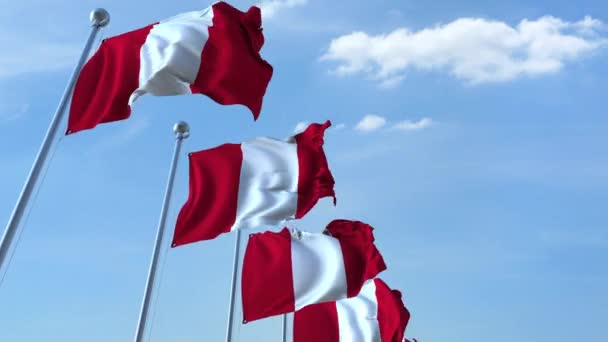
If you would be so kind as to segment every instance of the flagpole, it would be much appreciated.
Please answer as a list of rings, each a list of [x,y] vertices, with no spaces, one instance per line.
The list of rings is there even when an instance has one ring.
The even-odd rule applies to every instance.
[[[155,244],[153,250],[153,255],[151,261],[145,290],[135,336],[134,342],[142,342],[144,338],[147,319],[154,286],[159,256],[163,239],[167,215],[172,193],[174,180],[182,142],[185,139],[189,137],[190,131],[187,123],[180,121],[174,125],[173,130],[175,134],[176,140],[165,193],[162,205]]]
[[[231,286],[231,292],[230,297],[228,319],[226,337],[226,342],[232,342],[232,336],[234,316],[235,302],[235,298],[237,282],[237,277],[239,257],[240,241],[241,237],[241,233],[240,229],[236,229],[236,240],[235,244],[233,264]]]
[[[287,314],[283,314],[282,319],[282,340],[283,342],[287,342]]]
[[[48,156],[52,144],[56,135],[60,123],[64,115],[67,104],[81,69],[88,57],[95,38],[100,29],[108,24],[110,20],[109,13],[104,9],[99,8],[94,10],[90,13],[90,20],[92,27],[78,61],[73,71],[49,126],[38,153],[35,159],[25,183],[5,229],[0,245],[0,273],[8,262],[8,254],[15,236],[32,194]]]

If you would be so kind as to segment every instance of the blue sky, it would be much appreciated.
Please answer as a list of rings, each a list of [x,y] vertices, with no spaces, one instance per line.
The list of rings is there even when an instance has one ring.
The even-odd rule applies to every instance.
[[[184,143],[169,220],[171,233],[176,214],[187,197],[187,152],[262,135],[287,137],[299,123],[332,120],[335,127],[326,134],[326,151],[336,182],[338,207],[324,199],[297,227],[318,232],[333,218],[358,219],[374,225],[378,245],[389,267],[381,277],[402,292],[412,316],[407,335],[418,337],[421,342],[604,341],[608,302],[606,291],[608,252],[608,175],[606,91],[608,87],[608,4],[604,1],[350,1],[278,0],[265,20],[266,43],[262,54],[276,68],[258,123],[243,106],[222,107],[201,96],[139,99],[131,119],[59,139],[0,291],[0,341],[126,341],[133,337],[173,146],[172,124],[185,119],[192,126],[192,136]],[[124,1],[5,0],[0,19],[0,123],[0,222],[6,223],[88,30],[88,12],[99,5],[111,11],[112,23],[101,33],[106,38],[182,12],[207,7],[209,3],[194,1],[148,1],[144,4]],[[234,235],[225,235],[215,240],[173,249],[164,254],[162,278],[155,302],[151,341],[222,341],[225,331]],[[279,341],[281,324],[278,317],[238,327],[239,341]],[[245,10],[253,2],[233,1],[233,5]]]

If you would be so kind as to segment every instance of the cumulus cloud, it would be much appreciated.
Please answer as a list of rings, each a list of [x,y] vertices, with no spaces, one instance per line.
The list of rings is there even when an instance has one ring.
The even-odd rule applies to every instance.
[[[430,118],[425,117],[417,121],[413,121],[407,120],[401,121],[393,125],[393,129],[404,131],[415,131],[424,129],[429,127],[433,124],[433,120]]]
[[[274,16],[281,10],[305,5],[307,4],[308,0],[262,0],[259,4],[262,14],[263,18],[266,19],[272,18]]]
[[[370,132],[375,131],[383,127],[386,123],[386,118],[376,115],[366,115],[355,127],[355,129],[361,132]]]
[[[320,58],[324,61],[338,62],[333,72],[339,75],[365,74],[384,87],[392,87],[400,83],[409,69],[444,71],[469,84],[476,84],[488,82],[503,82],[526,76],[544,75],[561,71],[566,62],[580,59],[608,44],[608,39],[603,34],[607,26],[599,20],[588,17],[576,22],[570,22],[551,16],[545,16],[535,20],[523,20],[515,26],[499,21],[476,18],[461,18],[446,24],[414,31],[402,27],[386,34],[372,35],[365,32],[356,32],[333,39],[327,50]]]

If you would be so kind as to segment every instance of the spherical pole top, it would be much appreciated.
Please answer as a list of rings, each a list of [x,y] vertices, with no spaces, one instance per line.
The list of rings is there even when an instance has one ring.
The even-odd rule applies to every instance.
[[[109,23],[110,19],[110,15],[108,11],[102,8],[95,8],[90,14],[90,20],[92,25],[98,27],[104,27]]]
[[[183,121],[179,121],[174,125],[173,130],[177,138],[181,138],[182,139],[188,138],[190,133],[190,129],[189,125],[185,122]]]

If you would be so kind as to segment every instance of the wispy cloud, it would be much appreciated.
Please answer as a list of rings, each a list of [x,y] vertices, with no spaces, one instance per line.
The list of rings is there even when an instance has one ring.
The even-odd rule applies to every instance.
[[[365,133],[375,131],[381,128],[386,124],[387,120],[383,117],[376,115],[367,115],[362,118],[362,120],[355,126],[355,130]]]
[[[139,136],[143,131],[149,127],[150,123],[148,119],[139,118],[135,118],[127,123],[124,128],[108,139],[100,142],[92,146],[91,151],[93,153],[102,153],[120,148],[121,148]]]
[[[352,128],[356,131],[363,133],[369,133],[381,130],[389,125],[389,121],[384,117],[372,114],[367,114]],[[390,130],[399,131],[417,131],[425,129],[437,123],[430,118],[424,117],[417,121],[406,120],[400,121],[390,125]],[[296,124],[293,131],[293,134],[297,134],[302,132],[311,124],[307,121],[301,121]],[[328,128],[331,130],[344,130],[348,125],[341,123]]]
[[[606,25],[599,20],[588,17],[576,22],[570,22],[551,16],[545,16],[535,20],[523,20],[517,25],[513,27],[504,22],[479,18],[461,18],[446,24],[412,31],[407,28],[400,28],[384,34],[374,35],[359,31],[333,39],[326,52],[322,56],[320,60],[338,62],[333,72],[338,75],[364,74],[376,81],[383,87],[394,87],[403,80],[408,69],[447,71],[451,75],[469,84],[477,84],[489,82],[503,82],[526,76],[544,75],[557,72],[563,69],[566,62],[580,59],[607,45],[608,39],[601,34],[606,30]]]
[[[430,118],[425,117],[417,121],[404,120],[399,122],[394,125],[393,124],[393,129],[405,131],[415,131],[424,129],[429,127],[433,124],[433,120]]]
[[[354,129],[360,132],[367,133],[380,130],[381,129],[389,124],[388,120],[382,116],[374,115],[365,115],[359,122]],[[417,121],[405,120],[392,124],[390,128],[391,130],[404,131],[416,131],[425,129],[431,126],[436,123],[430,118],[424,117]]]
[[[260,10],[261,8],[262,15],[264,19],[269,19],[275,16],[278,12],[282,10],[305,5],[307,4],[308,0],[262,0],[259,4]]]
[[[11,48],[4,49],[0,56],[0,79],[3,79],[29,73],[46,72],[60,70],[74,65],[79,52],[79,47],[66,43],[41,41],[27,37],[4,33],[0,32],[0,45]]]

